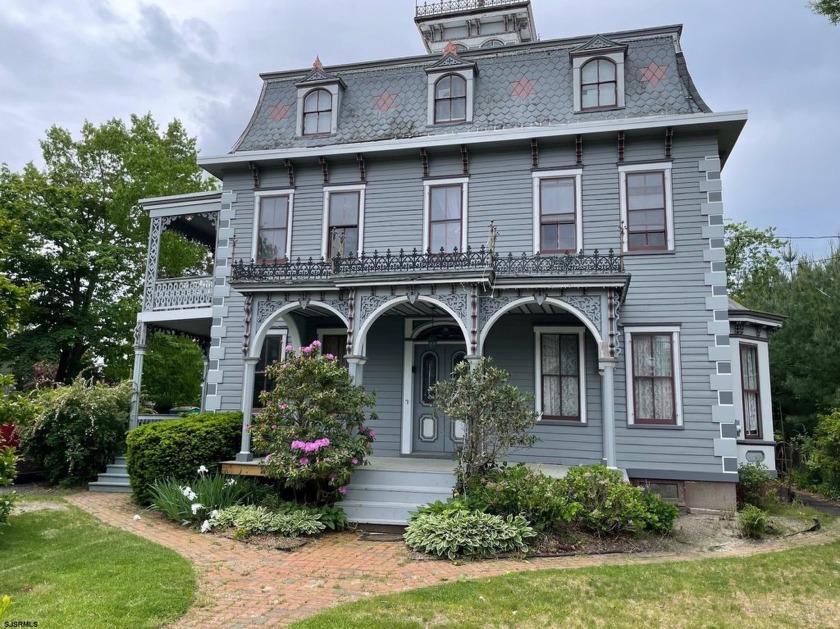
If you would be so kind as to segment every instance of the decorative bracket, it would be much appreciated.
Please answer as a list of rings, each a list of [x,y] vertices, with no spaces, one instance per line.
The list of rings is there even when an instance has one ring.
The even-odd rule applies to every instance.
[[[618,156],[618,163],[623,164],[625,160],[625,131],[619,131],[618,134],[617,144]]]
[[[361,153],[356,153],[356,159],[358,164],[360,176],[360,180],[362,183],[366,183],[366,169],[364,157]]]
[[[318,159],[320,165],[321,165],[323,176],[323,180],[324,184],[329,184],[329,170],[328,163],[325,157],[321,156]]]
[[[460,149],[462,162],[463,172],[464,175],[469,175],[469,158],[466,144],[461,144]]]
[[[285,165],[287,169],[289,182],[289,186],[294,189],[295,185],[295,173],[293,164],[291,160],[287,159],[285,161]]]
[[[260,188],[261,183],[260,182],[260,170],[258,166],[255,162],[249,162],[249,166],[252,174],[254,187],[255,190]]]
[[[536,169],[539,168],[539,151],[538,140],[535,138],[531,138],[531,154],[532,168]]]
[[[582,135],[579,134],[575,136],[575,144],[576,164],[580,166],[583,162],[583,146]]]
[[[428,177],[430,169],[429,168],[429,159],[427,151],[425,148],[421,148],[420,151],[421,161],[423,172],[423,177]]]
[[[673,127],[667,127],[665,134],[665,159],[672,159],[673,134]]]

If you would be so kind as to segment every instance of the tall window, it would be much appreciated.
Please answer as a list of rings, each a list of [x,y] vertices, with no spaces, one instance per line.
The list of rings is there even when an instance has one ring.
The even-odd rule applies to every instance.
[[[268,365],[282,359],[285,340],[285,334],[270,334],[265,338],[259,360],[255,367],[255,371],[252,408],[262,408],[263,404],[259,396],[264,392],[273,390],[274,382],[266,378],[265,372]]]
[[[581,109],[591,109],[609,107],[615,107],[617,103],[617,87],[616,66],[613,62],[606,59],[595,59],[588,62],[581,67]]]
[[[633,333],[632,338],[632,377],[634,412],[635,424],[676,424],[677,420],[673,338],[672,333]]]
[[[576,180],[573,176],[553,179],[541,179],[539,183],[540,207],[540,240],[539,251],[543,253],[573,252],[577,250],[576,235]]]
[[[446,252],[451,252],[456,248],[460,249],[462,245],[462,212],[463,188],[462,184],[435,186],[429,188],[429,248],[432,253],[439,253],[442,249]]]
[[[344,257],[357,255],[359,250],[359,220],[360,192],[333,192],[329,194],[329,223],[327,256],[332,258],[338,255]]]
[[[344,359],[346,355],[347,334],[346,331],[329,331],[322,333],[319,329],[319,334],[322,344],[321,351],[322,355],[330,354],[334,356],[336,360],[343,364],[347,363]]]
[[[445,75],[434,84],[434,123],[465,121],[467,112],[467,92],[466,81],[461,75]]]
[[[762,437],[758,361],[758,346],[741,343],[740,348],[740,355],[742,390],[744,422],[744,437],[759,439]]]
[[[257,234],[256,263],[268,264],[285,261],[288,254],[287,249],[289,230],[289,196],[276,196],[274,197],[260,197],[259,202],[259,216]]]
[[[664,171],[654,171],[650,172],[626,172],[626,195],[627,247],[628,251],[661,250],[668,250],[667,223],[666,179]]]
[[[542,333],[539,336],[539,367],[541,394],[540,398],[542,417],[546,419],[581,421],[581,338],[580,334]]]
[[[319,89],[311,92],[304,98],[303,117],[303,135],[310,135],[330,133],[332,129],[332,95],[327,90]]]

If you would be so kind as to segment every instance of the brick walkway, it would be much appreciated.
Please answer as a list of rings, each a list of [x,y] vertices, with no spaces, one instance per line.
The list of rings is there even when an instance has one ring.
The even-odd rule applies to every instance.
[[[438,584],[462,577],[477,578],[517,571],[554,568],[559,569],[604,565],[649,563],[728,556],[746,556],[798,546],[829,542],[838,538],[837,527],[814,534],[803,535],[727,552],[700,552],[591,556],[474,562],[457,565],[444,561],[412,561],[401,542],[360,541],[358,533],[329,534],[293,552],[263,550],[212,535],[202,535],[169,522],[156,514],[144,513],[140,521],[131,519],[139,511],[126,494],[82,493],[66,499],[106,523],[131,532],[172,549],[189,559],[194,565],[198,583],[197,600],[176,627],[209,627],[281,626],[339,604],[371,596]]]

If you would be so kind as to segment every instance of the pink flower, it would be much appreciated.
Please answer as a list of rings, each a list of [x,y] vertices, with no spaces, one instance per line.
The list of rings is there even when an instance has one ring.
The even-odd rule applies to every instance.
[[[328,352],[325,356],[326,359],[328,360],[332,360],[336,357],[333,354],[329,353]]]
[[[339,493],[343,494],[342,495],[347,493],[347,488],[346,486],[342,486],[338,488]]]
[[[296,450],[298,450],[305,449],[307,444],[299,440],[296,440],[291,443],[291,449]]]
[[[370,439],[374,439],[376,435],[375,431],[371,430],[368,430],[368,436]]]
[[[301,457],[299,460],[300,465],[303,466],[307,466],[309,463],[309,459],[306,457]]]
[[[351,460],[352,465],[358,465],[359,463],[359,462],[358,458],[354,457]]]
[[[315,340],[311,343],[310,347],[313,348],[317,348],[321,347],[322,343],[320,341],[316,340]]]
[[[285,347],[285,351],[288,352],[292,352],[294,348],[293,347],[291,344],[287,344]]]
[[[288,409],[288,404],[284,403],[280,403],[278,407],[280,410],[284,410]]]
[[[301,351],[304,353],[310,353],[312,350],[312,348],[310,347],[303,347]]]
[[[272,458],[272,456],[273,455],[269,454],[265,456],[264,459],[265,462],[269,462]]]

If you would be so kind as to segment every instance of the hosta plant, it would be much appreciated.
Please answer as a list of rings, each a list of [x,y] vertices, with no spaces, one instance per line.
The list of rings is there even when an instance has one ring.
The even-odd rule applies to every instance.
[[[251,505],[229,507],[213,514],[202,528],[205,532],[210,529],[234,529],[238,535],[245,536],[274,533],[287,537],[294,537],[319,534],[327,527],[320,521],[320,515],[306,510],[293,510],[283,513],[271,511],[264,507]]]

